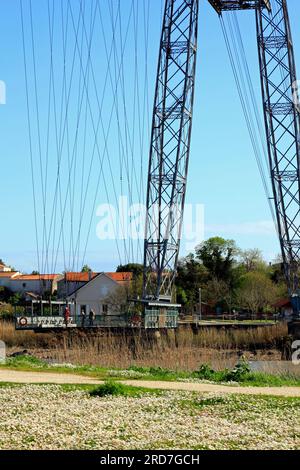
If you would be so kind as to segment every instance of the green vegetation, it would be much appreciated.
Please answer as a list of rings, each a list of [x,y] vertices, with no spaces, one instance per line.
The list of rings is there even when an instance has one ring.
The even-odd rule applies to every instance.
[[[142,387],[138,387],[126,385],[119,382],[111,381],[110,380],[94,389],[90,392],[90,396],[95,397],[116,396],[135,397],[139,397],[146,393],[158,394],[161,393],[157,390],[150,389]]]
[[[92,273],[93,271],[88,265],[84,265],[82,268],[81,273],[90,273],[88,272]]]
[[[86,365],[58,364],[50,364],[47,362],[34,356],[28,355],[21,355],[15,357],[7,358],[5,364],[1,364],[0,368],[6,368],[14,370],[21,370],[26,371],[39,370],[45,372],[69,373],[74,374],[80,375],[84,375],[101,379],[107,377],[107,369],[100,367]]]
[[[300,380],[292,377],[268,374],[260,372],[251,372],[249,365],[246,361],[242,361],[232,369],[226,369],[219,371],[213,370],[210,366],[205,364],[200,367],[199,371],[196,371],[193,375],[199,379],[208,380],[217,383],[225,383],[234,382],[246,386],[300,386]]]
[[[190,372],[180,372],[159,368],[152,368],[132,367],[131,370],[137,371],[146,375],[145,380],[173,381],[185,379],[187,380],[192,379],[204,380],[216,383],[220,383],[229,384],[233,382],[236,384],[244,386],[300,386],[300,379],[292,377],[288,375],[274,375],[261,372],[251,372],[248,364],[246,361],[242,361],[232,369],[226,369],[218,371],[213,370],[209,365],[205,364],[201,365],[198,371]]]
[[[7,289],[3,287],[0,287],[0,320],[2,321],[6,320],[7,321],[12,321],[14,317],[14,307],[9,303],[8,302],[9,296],[5,301],[4,298],[6,295],[5,293],[3,296],[1,301],[1,292],[3,295],[3,290]]]
[[[28,355],[17,355],[19,356],[8,358],[6,359],[6,363],[2,366],[6,367],[10,367],[19,369],[24,369],[28,367],[31,371],[31,369],[42,368],[47,367],[47,363],[44,361],[34,356]]]
[[[271,266],[264,260],[260,251],[256,249],[242,251],[238,248],[233,240],[227,240],[220,237],[212,237],[196,247],[194,252],[179,261],[178,274],[176,281],[178,301],[183,305],[186,312],[190,313],[198,302],[199,287],[202,291],[202,301],[208,304],[213,311],[230,313],[234,310],[239,312],[243,311],[253,314],[274,312],[274,304],[279,299],[287,295],[282,269],[280,261],[276,262]]]
[[[38,370],[46,372],[69,373],[97,378],[103,380],[111,379],[120,381],[129,379],[134,380],[136,379],[153,381],[203,380],[215,383],[221,383],[229,385],[233,383],[243,386],[300,386],[300,379],[286,374],[282,375],[269,374],[261,372],[252,372],[247,362],[243,359],[232,369],[225,369],[217,371],[213,369],[207,364],[202,364],[198,370],[192,372],[186,371],[176,371],[159,367],[143,367],[133,366],[126,370],[116,369],[110,369],[94,366],[79,366],[68,364],[50,364],[33,356],[18,356],[13,358],[9,358],[6,363],[1,365],[1,368],[6,368],[25,371]]]
[[[244,395],[234,394],[223,396],[208,397],[191,394],[190,398],[181,399],[181,406],[185,409],[195,410],[196,409],[205,409],[209,410],[211,408],[217,411],[220,418],[228,419],[228,417],[232,417],[232,421],[236,423],[242,423],[242,420],[236,417],[237,412],[242,412],[246,415],[253,414],[252,419],[264,412],[276,412],[280,413],[286,410],[293,411],[298,414],[300,410],[300,399],[296,397],[282,397],[258,395],[247,395],[246,400]]]
[[[178,266],[178,274],[176,278],[176,287],[177,299],[173,299],[182,304],[184,313],[191,314],[199,301],[199,289],[202,289],[202,302],[208,304],[211,311],[221,313],[242,312],[248,314],[255,314],[274,313],[274,305],[279,298],[288,297],[281,260],[277,260],[271,265],[264,260],[261,252],[257,249],[242,250],[238,248],[234,240],[228,240],[217,236],[208,239],[195,248],[194,252],[181,259]],[[142,295],[142,280],[143,266],[139,264],[129,263],[130,264],[117,266],[117,272],[126,271],[132,272],[134,281],[131,287],[131,295]]]
[[[117,268],[116,272],[129,272],[133,273],[133,276],[136,277],[143,274],[143,272],[144,268],[142,264],[134,263],[128,263],[130,264],[123,265],[119,265]]]
[[[278,299],[288,296],[283,273],[282,260],[277,260],[271,265],[264,260],[261,252],[257,249],[240,250],[234,240],[228,240],[221,237],[215,236],[196,246],[193,252],[180,260],[176,280],[177,301],[183,306],[183,311],[188,314],[192,313],[199,300],[199,289],[202,289],[202,302],[208,304],[210,312],[227,313],[237,312],[251,314],[274,313],[274,305]],[[126,271],[133,273],[133,280],[129,288],[119,288],[117,293],[107,298],[106,303],[112,307],[123,305],[127,306],[127,298],[142,296],[142,283],[143,265],[134,263],[117,266],[116,272]],[[0,287],[0,303],[3,302],[11,307],[24,306],[24,293],[14,293],[6,287]],[[133,308],[130,303],[130,311],[134,314],[140,314],[140,305],[136,304]],[[85,265],[81,268],[83,273],[92,272],[91,266]],[[44,294],[45,299],[50,299],[50,291]],[[38,275],[38,270],[32,272]]]
[[[129,370],[143,375],[145,380],[171,381],[175,381],[179,379],[187,379],[192,377],[193,373],[186,371],[174,371],[169,369],[165,369],[161,367],[148,367],[130,366]]]
[[[145,394],[149,394],[160,395],[165,392],[155,389],[151,389],[143,387],[138,387],[126,385],[119,382],[108,380],[104,384],[97,386],[90,384],[56,384],[55,386],[60,388],[62,391],[66,392],[83,391],[89,394],[89,396],[94,397],[116,396],[133,397],[139,398]],[[25,387],[29,385],[21,383],[5,382],[0,382],[0,389],[9,388],[16,388]],[[30,384],[38,387],[42,387],[46,385],[52,386],[50,383],[37,383],[35,384]]]

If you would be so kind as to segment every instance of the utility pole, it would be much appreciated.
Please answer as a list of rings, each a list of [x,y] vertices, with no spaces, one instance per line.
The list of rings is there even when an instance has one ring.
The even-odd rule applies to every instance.
[[[203,320],[202,319],[202,291],[200,287],[199,289],[199,321]]]

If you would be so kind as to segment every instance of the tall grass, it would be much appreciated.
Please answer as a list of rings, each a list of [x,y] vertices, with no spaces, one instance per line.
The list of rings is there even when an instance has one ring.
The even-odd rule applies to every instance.
[[[40,356],[58,362],[65,362],[83,365],[94,365],[106,367],[126,368],[133,365],[148,367],[155,366],[177,370],[196,370],[201,363],[209,363],[217,370],[227,367],[232,367],[236,363],[239,350],[249,351],[255,354],[260,350],[258,357],[262,359],[267,358],[268,350],[276,349],[287,335],[287,326],[283,324],[242,330],[238,329],[226,329],[204,328],[195,333],[190,329],[186,328],[180,329],[176,332],[170,331],[162,333],[159,339],[153,332],[133,331],[126,334],[123,330],[115,334],[111,331],[93,332],[84,332],[71,330],[54,333],[37,334],[29,331],[15,331],[13,324],[6,322],[0,322],[0,337],[10,350],[27,349]],[[278,354],[271,359],[280,359],[280,352]]]
[[[4,341],[8,348],[22,348],[27,349],[39,347],[40,348],[45,348],[53,346],[55,341],[54,340],[53,335],[47,334],[37,334],[32,331],[28,331],[22,330],[16,331],[15,326],[13,322],[5,321],[0,321],[0,340]]]

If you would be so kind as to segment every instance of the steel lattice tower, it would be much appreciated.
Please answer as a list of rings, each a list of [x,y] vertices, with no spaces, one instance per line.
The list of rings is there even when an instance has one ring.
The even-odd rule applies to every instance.
[[[186,188],[192,124],[196,61],[199,0],[166,0],[163,22],[157,78],[153,116],[147,192],[147,213],[144,249],[144,267],[143,300],[171,301],[179,250]]]
[[[153,119],[148,181],[146,232],[145,236],[143,301],[171,301],[178,257],[184,206],[190,146],[194,93],[199,0],[166,0],[160,50]],[[270,175],[277,221],[277,226],[288,288],[294,303],[295,312],[299,315],[300,307],[299,279],[300,245],[300,113],[293,45],[286,0],[208,0],[220,16],[225,11],[255,9],[261,82]]]
[[[286,0],[271,0],[271,14],[263,8],[263,2],[259,1],[259,7],[256,12],[257,33],[262,87],[263,101],[268,149],[274,201],[276,211],[278,231],[286,277],[290,294],[294,304],[295,313],[299,314],[299,281],[298,276],[300,255],[300,125],[298,90],[293,45]]]
[[[254,1],[240,0],[208,0],[220,15],[225,10],[256,9],[257,39],[259,58],[263,105],[269,161],[269,166],[278,231],[286,279],[295,314],[299,317],[300,309],[299,274],[300,248],[300,113],[297,80],[292,37],[286,0],[258,0]]]

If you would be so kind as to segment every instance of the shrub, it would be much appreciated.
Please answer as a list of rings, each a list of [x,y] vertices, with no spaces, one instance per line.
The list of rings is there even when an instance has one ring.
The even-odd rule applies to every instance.
[[[215,371],[207,364],[202,364],[200,367],[199,371],[196,371],[195,374],[197,377],[206,380],[213,380],[215,375]]]
[[[117,382],[112,381],[108,381],[106,382],[90,392],[90,395],[93,397],[117,396],[125,396],[132,395],[132,388]]]
[[[12,291],[6,287],[4,286],[0,286],[0,301],[3,302],[7,302],[10,297],[11,297],[12,293]]]
[[[25,350],[23,354],[12,357],[7,358],[6,364],[13,367],[18,368],[26,368],[43,368],[47,367],[47,363],[44,361],[34,356],[28,355]]]
[[[227,371],[227,373],[225,373],[225,379],[228,381],[233,381],[240,382],[248,378],[248,377],[251,372],[251,370],[249,364],[245,359],[241,359],[239,363],[231,370]]]
[[[123,384],[119,382],[116,382],[109,380],[103,384],[94,389],[90,392],[90,396],[95,397],[119,396],[128,397],[140,397],[142,394],[147,393],[159,394],[160,391],[153,389],[153,390],[141,387],[136,387]]]
[[[10,320],[10,321],[14,319],[14,311],[13,307],[9,304],[5,303],[1,303],[0,306],[0,319],[3,320]]]
[[[194,376],[200,379],[209,380],[217,382],[242,382],[247,380],[251,376],[251,372],[250,367],[248,363],[244,358],[232,369],[225,369],[220,371],[216,371],[207,364],[201,365],[200,369],[194,373]]]

